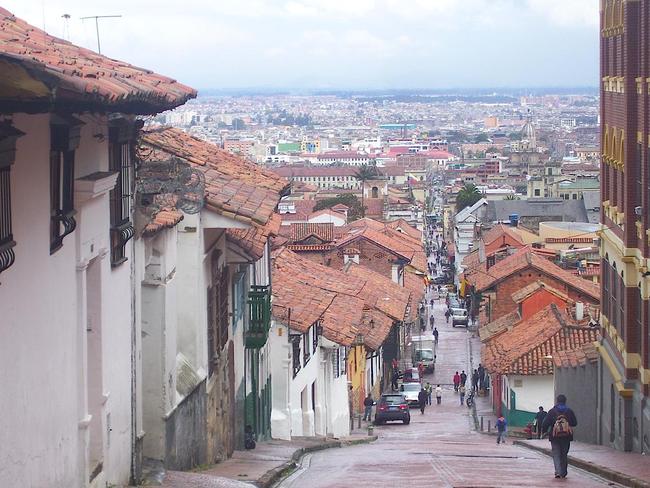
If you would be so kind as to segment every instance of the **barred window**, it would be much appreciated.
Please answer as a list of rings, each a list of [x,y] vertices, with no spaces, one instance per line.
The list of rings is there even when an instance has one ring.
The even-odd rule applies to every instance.
[[[75,152],[80,140],[80,128],[82,122],[68,116],[53,116],[50,127],[50,255],[62,248],[64,238],[75,230],[76,226],[74,203],[74,174]]]
[[[124,124],[109,128],[109,167],[110,171],[119,173],[115,186],[110,192],[110,216],[111,262],[112,266],[118,266],[127,260],[125,249],[126,243],[134,236],[134,230],[131,221],[131,203],[133,184],[132,166],[134,146],[133,137],[133,129],[131,125]]]
[[[15,129],[9,122],[0,124],[0,273],[10,267],[15,262],[15,254],[13,249],[16,244],[13,238],[12,224],[10,174],[10,170],[15,158],[15,147],[16,139],[25,134]]]
[[[207,305],[208,327],[207,326],[208,352],[209,356],[208,367],[209,375],[211,375],[223,348],[227,344],[229,336],[229,303],[228,299],[229,279],[228,267],[219,267],[219,258],[221,254],[218,250],[212,254],[211,273],[212,286],[208,287]]]

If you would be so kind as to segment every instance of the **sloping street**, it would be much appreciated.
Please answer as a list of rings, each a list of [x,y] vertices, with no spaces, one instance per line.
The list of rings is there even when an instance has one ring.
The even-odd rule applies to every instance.
[[[305,456],[299,469],[277,486],[283,488],[295,488],[308,486],[313,488],[362,486],[405,487],[545,487],[556,484],[564,486],[585,488],[617,485],[571,467],[565,480],[554,480],[552,458],[512,444],[510,438],[506,445],[496,445],[494,437],[474,431],[471,411],[465,405],[461,406],[451,384],[454,371],[469,370],[469,362],[467,342],[469,332],[463,328],[454,328],[445,322],[443,300],[434,305],[435,323],[440,332],[436,371],[424,378],[435,386],[439,383],[443,386],[442,405],[436,406],[435,399],[422,416],[416,408],[411,410],[412,420],[410,424],[390,423],[374,428],[380,439],[371,444],[342,449],[328,450]]]

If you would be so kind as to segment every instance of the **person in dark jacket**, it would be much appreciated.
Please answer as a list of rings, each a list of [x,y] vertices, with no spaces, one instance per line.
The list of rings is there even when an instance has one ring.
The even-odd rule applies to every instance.
[[[371,420],[372,410],[372,406],[374,405],[374,401],[370,392],[367,396],[364,400],[364,415],[363,420],[365,421],[369,421]]]
[[[557,395],[556,404],[547,414],[542,425],[542,433],[548,432],[549,439],[551,443],[552,454],[555,470],[555,478],[566,478],[567,474],[568,455],[570,444],[573,439],[573,427],[577,426],[577,420],[574,412],[566,406],[566,398],[564,394]]]
[[[539,439],[541,439],[543,431],[542,428],[547,412],[545,411],[543,406],[540,406],[538,412],[535,417],[535,422],[537,437]]]
[[[428,395],[423,386],[421,390],[418,395],[418,400],[421,413],[422,414],[424,414],[425,409]]]
[[[467,379],[467,375],[464,370],[463,370],[460,375],[460,384],[464,386],[466,383]]]
[[[472,383],[471,381],[472,388],[472,392],[475,393],[478,391],[479,374],[477,369],[475,369],[472,375]]]

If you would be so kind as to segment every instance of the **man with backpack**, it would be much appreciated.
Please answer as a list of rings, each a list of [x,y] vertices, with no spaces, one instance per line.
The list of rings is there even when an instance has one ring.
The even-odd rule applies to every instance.
[[[561,394],[557,396],[555,407],[549,410],[543,421],[542,428],[543,433],[548,432],[550,443],[551,441],[552,454],[555,470],[555,478],[566,478],[567,474],[568,456],[571,441],[573,440],[573,427],[577,426],[577,420],[573,411],[566,406],[566,399],[565,395]]]

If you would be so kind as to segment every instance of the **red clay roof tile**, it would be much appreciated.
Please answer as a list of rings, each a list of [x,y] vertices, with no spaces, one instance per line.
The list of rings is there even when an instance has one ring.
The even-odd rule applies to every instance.
[[[30,77],[46,87],[46,93],[41,89],[30,92],[28,88],[21,102],[32,103],[35,111],[50,111],[52,103],[72,111],[109,111],[136,114],[154,114],[184,104],[188,99],[196,97],[196,91],[171,79],[117,60],[112,59],[53,36],[31,25],[0,7],[0,60],[3,64],[3,70],[7,70],[13,65],[23,66]]]
[[[139,150],[141,159],[145,161],[164,161],[176,157],[185,160],[205,175],[205,207],[228,217],[257,225],[265,225],[273,214],[282,193],[286,186],[286,182],[275,174],[240,157],[222,150],[212,143],[201,140],[175,128],[158,128],[143,131],[142,139],[143,147]]]

